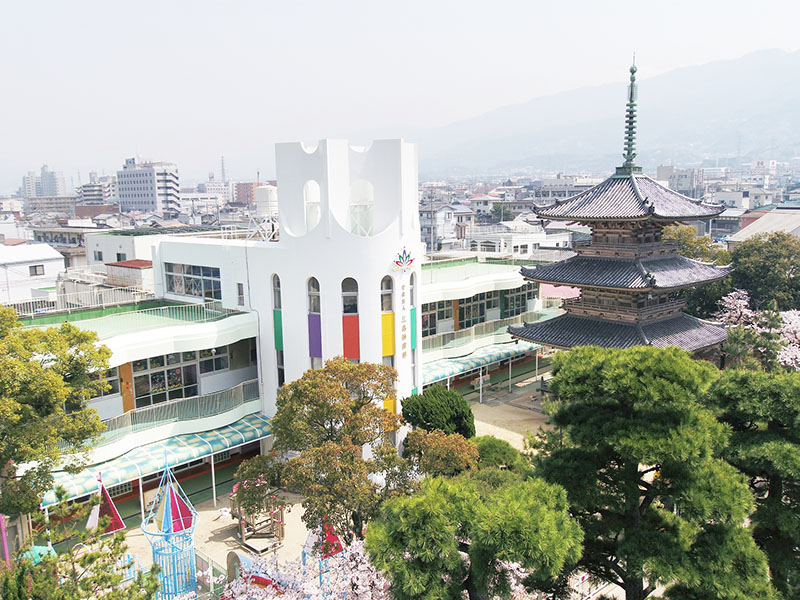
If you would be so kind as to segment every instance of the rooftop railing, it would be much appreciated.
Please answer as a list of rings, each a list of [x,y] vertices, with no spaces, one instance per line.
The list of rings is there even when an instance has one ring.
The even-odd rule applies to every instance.
[[[208,301],[200,304],[178,304],[114,313],[81,320],[74,320],[77,326],[82,329],[96,332],[100,340],[106,339],[112,336],[168,327],[213,322],[240,313],[234,310],[224,308],[219,301]],[[55,323],[40,324],[35,321],[27,328],[51,326]]]
[[[101,309],[111,306],[135,303],[154,298],[154,292],[132,287],[96,287],[88,290],[57,295],[53,298],[38,298],[20,302],[4,303],[5,306],[14,308],[17,312],[18,318],[23,319],[52,314],[63,313],[67,314],[92,309]]]
[[[206,418],[223,414],[238,408],[248,403],[252,403],[253,412],[260,410],[258,379],[254,379],[239,384],[229,389],[209,394],[169,401],[137,409],[103,421],[107,428],[101,435],[97,447],[106,446],[133,434],[169,424]],[[68,452],[69,448],[62,448],[63,452]]]

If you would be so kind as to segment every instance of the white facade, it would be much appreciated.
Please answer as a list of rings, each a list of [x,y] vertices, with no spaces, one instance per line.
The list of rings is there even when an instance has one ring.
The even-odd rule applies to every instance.
[[[412,328],[419,333],[419,303],[410,286],[424,251],[420,242],[417,203],[417,147],[399,140],[379,140],[366,150],[351,148],[344,140],[324,140],[311,150],[298,143],[278,144],[276,154],[281,233],[279,242],[185,238],[164,240],[157,248],[154,262],[156,295],[186,301],[186,296],[169,290],[164,265],[191,265],[219,269],[223,306],[255,311],[259,316],[259,355],[264,413],[274,415],[282,351],[282,380],[294,381],[312,366],[316,353],[322,361],[345,354],[364,362],[382,363],[391,343],[394,368],[398,370],[398,398],[408,397],[420,383],[421,347],[412,348]],[[342,283],[347,277],[357,281],[357,313],[343,314]],[[386,276],[392,281],[392,311],[382,311],[381,283]],[[309,284],[312,277],[319,283],[319,309],[309,305]],[[415,261],[405,272],[396,268],[395,262],[404,248]],[[275,309],[273,287],[274,275],[280,280],[281,309]],[[239,284],[243,289],[243,306],[239,306]],[[278,321],[283,335],[275,334]],[[349,335],[356,328],[355,344]]]
[[[153,162],[137,163],[135,158],[130,158],[125,161],[123,170],[117,172],[117,188],[121,211],[154,211],[177,210],[179,203],[179,179],[177,166],[171,163],[161,162]]]
[[[65,259],[59,252],[46,244],[23,244],[15,246],[0,246],[0,302],[7,303],[26,301],[32,298],[34,290],[54,287],[58,276],[65,268]]]

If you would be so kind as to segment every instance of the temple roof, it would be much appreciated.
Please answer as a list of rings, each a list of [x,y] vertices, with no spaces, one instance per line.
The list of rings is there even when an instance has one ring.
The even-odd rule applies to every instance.
[[[625,173],[612,176],[596,186],[567,199],[558,201],[555,205],[537,210],[538,217],[560,220],[590,221],[619,220],[642,220],[651,219],[671,221],[713,217],[724,211],[725,206],[709,206],[667,188],[648,177],[638,173]]]
[[[726,339],[726,329],[719,325],[698,319],[684,313],[672,317],[644,324],[630,324],[607,320],[566,314],[547,320],[515,327],[508,327],[509,334],[516,338],[559,348],[569,348],[585,345],[595,345],[606,348],[625,348],[638,345],[649,345],[658,347],[677,346],[690,352],[718,344]]]
[[[581,286],[631,290],[672,289],[701,284],[723,278],[733,269],[730,265],[722,267],[693,260],[676,254],[664,257],[623,259],[619,258],[592,257],[579,255],[556,263],[531,267],[521,267],[521,273],[526,279],[541,282],[582,287]]]

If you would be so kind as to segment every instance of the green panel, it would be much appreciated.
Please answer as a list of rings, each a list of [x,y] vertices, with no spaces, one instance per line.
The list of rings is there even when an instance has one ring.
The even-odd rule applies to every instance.
[[[282,351],[284,350],[283,341],[282,323],[282,319],[281,310],[275,309],[273,311],[274,339],[275,341],[275,349]]]
[[[506,318],[506,290],[500,290],[500,319]]]
[[[416,307],[411,307],[411,330],[410,328],[411,335],[411,346],[410,346],[412,350],[416,349],[417,345],[417,311]]]
[[[414,387],[412,390],[412,395],[414,395],[418,394],[417,387]]]

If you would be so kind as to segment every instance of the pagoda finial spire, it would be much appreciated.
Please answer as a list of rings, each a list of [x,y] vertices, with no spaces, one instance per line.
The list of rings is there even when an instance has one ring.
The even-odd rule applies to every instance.
[[[633,62],[630,68],[630,82],[628,88],[628,99],[626,113],[625,140],[625,151],[624,155],[625,161],[622,166],[617,169],[617,174],[630,174],[636,172],[641,172],[641,167],[636,166],[634,160],[636,156],[635,145],[636,147],[636,111],[637,89],[636,78],[635,53],[633,57]]]

